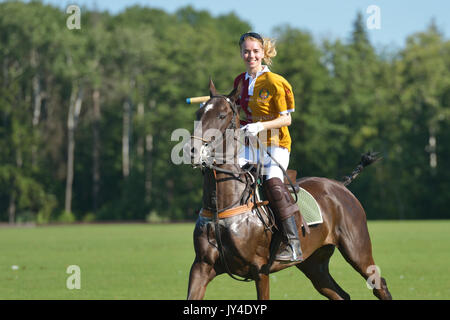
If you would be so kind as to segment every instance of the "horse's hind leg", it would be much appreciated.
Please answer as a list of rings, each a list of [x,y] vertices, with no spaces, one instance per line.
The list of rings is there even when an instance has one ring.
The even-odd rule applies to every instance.
[[[205,262],[197,261],[197,260],[192,264],[190,272],[188,289],[188,293],[187,300],[200,300],[204,297],[208,283],[217,275],[213,267],[209,264]]]
[[[310,279],[317,291],[329,299],[334,300],[349,300],[350,298],[349,294],[344,291],[335,281],[329,273],[329,260],[335,249],[334,245],[327,245],[318,249],[306,260],[296,266]]]
[[[340,252],[348,263],[367,280],[372,284],[373,289],[373,293],[379,300],[391,300],[392,297],[387,287],[386,280],[379,275],[372,254],[372,248],[370,239],[366,224],[357,228],[359,234],[346,237],[347,236],[340,236],[338,247]],[[356,242],[355,239],[359,239]]]

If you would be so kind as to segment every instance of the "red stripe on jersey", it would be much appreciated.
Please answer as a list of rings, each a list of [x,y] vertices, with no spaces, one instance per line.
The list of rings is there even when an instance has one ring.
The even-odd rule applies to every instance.
[[[236,77],[234,81],[234,88],[237,88],[239,81],[243,81],[240,97],[236,102],[241,107],[245,114],[247,119],[244,119],[240,121],[242,126],[243,125],[253,122],[251,120],[251,113],[248,107],[249,95],[248,96],[249,79],[245,80],[245,72]]]

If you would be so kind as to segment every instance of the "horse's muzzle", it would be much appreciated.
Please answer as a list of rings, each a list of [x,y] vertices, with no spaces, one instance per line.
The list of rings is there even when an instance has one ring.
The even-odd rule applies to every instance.
[[[207,143],[201,144],[195,144],[187,143],[183,148],[184,153],[189,155],[191,165],[196,166],[194,167],[208,165],[212,164],[214,160],[212,154],[212,149]]]

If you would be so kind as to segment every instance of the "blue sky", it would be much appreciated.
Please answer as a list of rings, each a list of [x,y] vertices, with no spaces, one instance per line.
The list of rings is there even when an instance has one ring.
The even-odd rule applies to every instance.
[[[51,3],[64,8],[64,3],[71,4],[85,5],[89,8],[97,7],[102,10],[107,10],[112,13],[117,13],[134,4],[163,9],[167,12],[173,13],[179,8],[190,4],[196,9],[206,10],[215,16],[233,11],[242,19],[250,23],[254,30],[261,33],[265,36],[271,36],[274,27],[285,24],[311,32],[316,40],[324,38],[339,38],[344,39],[348,38],[352,29],[352,24],[358,11],[364,14],[365,19],[369,19],[371,14],[365,12],[371,4],[380,7],[381,29],[367,29],[371,42],[377,47],[403,47],[407,36],[415,32],[425,30],[433,18],[440,29],[448,40],[450,33],[450,1],[444,0],[305,0],[200,0],[91,0],[44,0],[45,3]]]

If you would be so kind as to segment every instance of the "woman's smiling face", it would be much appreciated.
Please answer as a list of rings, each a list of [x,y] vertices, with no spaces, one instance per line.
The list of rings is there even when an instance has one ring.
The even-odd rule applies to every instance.
[[[241,44],[241,56],[246,66],[248,71],[260,71],[262,68],[262,63],[264,56],[264,51],[262,45],[260,41],[248,38]]]

